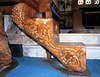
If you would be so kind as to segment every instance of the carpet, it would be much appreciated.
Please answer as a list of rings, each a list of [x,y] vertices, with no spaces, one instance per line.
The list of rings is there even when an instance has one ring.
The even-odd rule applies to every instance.
[[[40,62],[40,59],[42,58],[28,57],[24,57],[18,58],[20,57],[13,57],[18,60],[19,64],[20,64],[19,67],[18,67],[14,70],[8,74],[4,76],[7,77],[69,77],[64,74],[46,65]],[[87,60],[87,66],[91,73],[92,77],[100,77],[100,60],[92,60],[94,59],[90,60],[91,59]]]

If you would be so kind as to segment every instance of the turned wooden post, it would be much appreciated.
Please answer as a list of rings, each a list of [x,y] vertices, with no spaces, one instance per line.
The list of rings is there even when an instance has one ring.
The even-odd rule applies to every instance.
[[[77,11],[73,12],[73,31],[68,32],[70,33],[88,33],[90,32],[86,30],[82,23],[82,10]]]
[[[47,51],[46,50],[47,58],[47,59],[51,59],[51,54]]]
[[[46,11],[46,18],[52,18],[52,14],[51,11]],[[47,59],[51,59],[51,54],[47,51],[46,50],[47,58]]]
[[[52,13],[49,9],[47,12],[46,10],[46,18],[52,18]],[[46,50],[47,58],[47,59],[51,59],[51,54],[47,51]],[[50,6],[47,8],[50,9]]]
[[[51,5],[51,3],[48,3],[48,6],[46,10],[46,18],[52,18]],[[51,59],[51,54],[47,51],[46,50],[47,55],[47,59]]]
[[[44,0],[46,1],[42,0],[45,1],[44,2],[40,4],[40,12],[45,12],[45,18],[52,18],[51,6],[52,0],[49,0],[51,2],[45,2],[48,0]],[[51,59],[51,54],[47,51],[46,50],[47,58],[47,59]]]

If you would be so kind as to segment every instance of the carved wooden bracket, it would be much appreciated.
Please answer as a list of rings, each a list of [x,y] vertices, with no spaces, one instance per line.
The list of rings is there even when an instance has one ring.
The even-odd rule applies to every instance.
[[[22,3],[20,3],[14,7],[12,15],[13,21],[26,33],[36,40],[44,47],[56,57],[63,65],[69,69],[76,71],[83,72],[87,71],[86,70],[86,52],[85,45],[82,43],[60,43],[59,40],[59,26],[57,22],[51,18],[37,18],[31,19],[31,18],[28,14],[28,19],[23,19],[26,17],[23,17],[29,13],[27,13],[28,11],[27,7],[29,8],[26,4]],[[26,7],[27,11],[23,11],[26,9],[23,10],[24,7],[25,9]],[[34,12],[33,13],[34,15]]]
[[[4,33],[3,22],[3,15],[1,11],[0,13],[0,68],[1,68],[6,65],[10,64],[12,61],[11,51],[10,50],[8,45],[8,41],[6,35],[5,31]]]

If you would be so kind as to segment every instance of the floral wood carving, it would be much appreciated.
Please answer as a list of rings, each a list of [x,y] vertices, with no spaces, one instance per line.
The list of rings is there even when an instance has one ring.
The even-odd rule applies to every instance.
[[[43,46],[51,52],[63,65],[69,69],[76,71],[83,72],[87,71],[86,70],[86,52],[85,45],[82,43],[60,43],[60,42],[55,40],[55,37],[58,41],[59,40],[58,33],[59,33],[58,28],[59,30],[58,26],[59,26],[57,22],[51,18],[43,18],[27,19],[22,19],[24,18],[23,16],[25,15],[22,15],[26,12],[23,12],[22,8],[23,10],[23,6],[24,8],[28,6],[23,3],[19,3],[21,4],[16,5],[13,10],[12,17],[14,22],[26,33],[32,37],[36,40]]]
[[[8,45],[8,41],[6,35],[6,33],[4,31],[3,24],[3,20],[2,22],[3,18],[2,20],[3,16],[2,12],[0,12],[0,69],[4,66],[10,64],[12,61],[12,57],[11,52]]]

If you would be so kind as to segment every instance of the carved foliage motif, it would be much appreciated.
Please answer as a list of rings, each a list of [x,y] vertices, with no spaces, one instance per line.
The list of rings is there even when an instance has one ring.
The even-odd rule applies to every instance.
[[[53,30],[56,30],[54,29],[58,30],[58,27],[56,26],[57,24],[52,23],[57,21],[55,21],[51,18],[47,19],[43,18],[45,19],[42,18],[38,19],[40,18],[34,19],[23,19],[22,14],[23,13],[22,9],[24,5],[25,4],[19,4],[15,6],[13,10],[13,14],[12,16],[13,20],[21,29],[34,38],[39,42],[50,51],[51,51],[51,53],[59,59],[64,66],[72,70],[78,71],[80,72],[84,72],[86,69],[86,57],[85,46],[72,46],[66,45],[54,44],[53,35],[54,35]],[[57,28],[53,29],[53,27],[54,26]],[[56,37],[58,37],[57,34]]]

